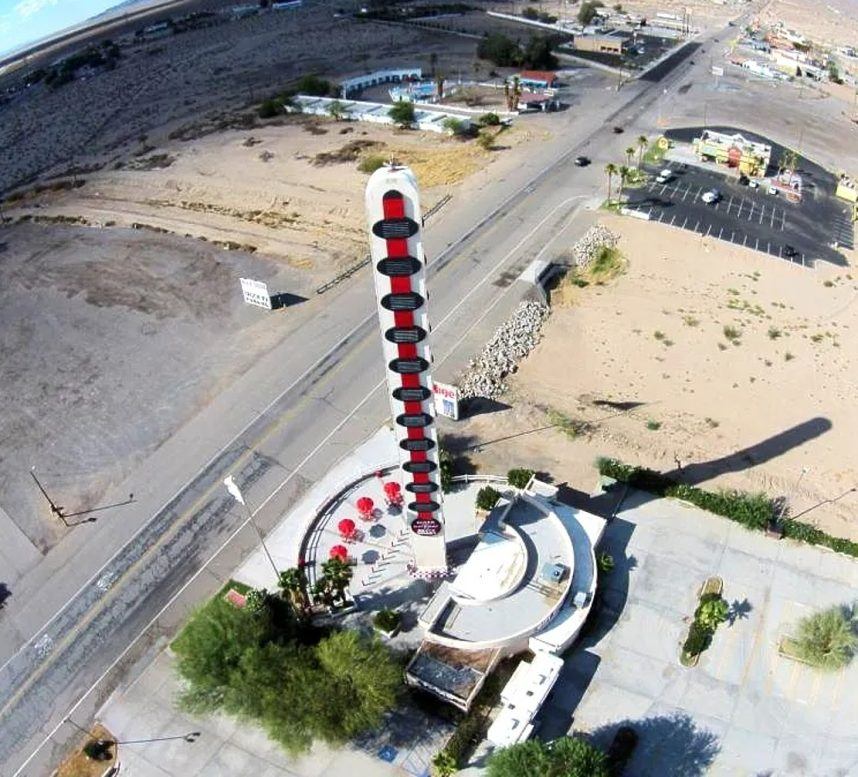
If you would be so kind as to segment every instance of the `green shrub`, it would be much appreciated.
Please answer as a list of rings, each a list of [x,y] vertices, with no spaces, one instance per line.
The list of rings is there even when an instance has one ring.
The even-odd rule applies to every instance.
[[[459,768],[463,767],[467,761],[467,757],[474,747],[482,737],[486,729],[486,725],[482,716],[473,711],[465,716],[458,726],[445,747],[445,751],[454,759]]]
[[[482,126],[486,127],[491,126],[497,126],[501,124],[500,119],[498,115],[494,112],[490,112],[485,114],[478,119],[478,123]]]
[[[385,632],[392,632],[399,626],[401,619],[401,615],[396,611],[388,609],[381,609],[374,617],[373,622],[375,627]]]
[[[297,86],[297,92],[303,94],[315,96],[327,96],[333,92],[332,83],[313,74],[307,74],[299,79]]]
[[[364,173],[371,174],[383,166],[386,161],[384,157],[379,155],[370,155],[362,159],[358,165],[358,170]]]
[[[83,746],[83,751],[87,758],[96,761],[107,761],[112,759],[112,754],[111,749],[114,743],[109,740],[102,740],[90,740]]]
[[[710,593],[701,596],[696,610],[694,616],[695,621],[708,631],[714,632],[718,625],[726,620],[729,611],[729,607],[727,603],[720,594]]]
[[[415,108],[413,103],[408,101],[397,101],[388,111],[388,115],[395,123],[401,127],[407,127],[412,125],[415,119]]]
[[[500,497],[500,493],[496,489],[491,486],[485,486],[478,491],[476,502],[476,507],[482,510],[491,510],[495,505]]]
[[[521,489],[525,488],[535,473],[533,470],[524,468],[513,468],[507,474],[507,479],[510,485],[516,488]]]
[[[689,632],[683,647],[683,651],[689,656],[695,656],[701,654],[709,646],[712,636],[712,632],[695,620],[690,627]]]
[[[837,670],[849,663],[854,653],[858,639],[856,639],[854,618],[842,608],[836,606],[803,618],[798,625],[798,636],[792,643],[798,657],[819,668],[830,670]]]
[[[272,118],[280,113],[280,105],[274,100],[270,99],[263,102],[259,107],[257,112],[259,117],[263,119]]]
[[[609,574],[615,567],[615,563],[612,555],[606,552],[602,552],[597,557],[597,564],[599,571],[605,574]]]

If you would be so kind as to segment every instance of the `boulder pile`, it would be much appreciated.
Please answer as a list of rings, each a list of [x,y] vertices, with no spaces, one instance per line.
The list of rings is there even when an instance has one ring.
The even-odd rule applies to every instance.
[[[618,236],[602,224],[595,224],[575,243],[572,249],[573,261],[576,267],[583,269],[589,264],[603,246],[615,247],[618,241]]]
[[[503,379],[516,370],[518,362],[528,354],[538,342],[540,329],[549,312],[549,307],[544,303],[533,301],[526,301],[519,304],[512,316],[500,326],[478,357],[470,362],[459,384],[460,399],[480,397],[495,399],[502,395],[508,388]]]

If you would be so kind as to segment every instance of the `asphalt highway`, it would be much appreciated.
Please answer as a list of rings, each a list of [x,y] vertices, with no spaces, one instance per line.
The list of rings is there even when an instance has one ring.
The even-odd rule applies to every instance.
[[[76,730],[62,722],[70,713],[83,725],[135,660],[163,644],[157,640],[185,615],[189,607],[216,588],[255,543],[244,518],[220,486],[224,476],[232,472],[245,491],[263,529],[271,528],[292,502],[346,452],[374,431],[387,417],[387,401],[380,388],[383,372],[370,276],[366,270],[307,304],[295,316],[295,331],[154,454],[118,491],[135,493],[137,500],[123,522],[99,524],[99,533],[74,533],[30,578],[4,614],[0,648],[0,774],[13,776],[46,774]],[[698,69],[686,58],[659,81],[638,81],[617,92],[601,88],[586,95],[586,109],[506,180],[495,181],[466,202],[454,200],[428,222],[425,233],[436,378],[451,377],[482,345],[494,326],[507,315],[524,291],[524,284],[511,282],[534,258],[568,246],[577,237],[575,214],[604,199],[604,163],[622,158],[622,149],[641,131],[652,130],[649,117],[655,102]],[[594,164],[581,170],[572,163],[578,153],[592,157]],[[613,135],[607,127],[623,125],[628,135]]]

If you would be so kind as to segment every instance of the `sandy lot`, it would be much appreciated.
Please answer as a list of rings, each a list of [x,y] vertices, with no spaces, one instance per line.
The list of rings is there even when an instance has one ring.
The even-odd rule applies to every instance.
[[[410,163],[421,182],[425,210],[478,169],[482,170],[533,135],[525,129],[506,130],[499,138],[507,150],[487,152],[473,142],[466,143],[432,133],[398,131],[390,127],[299,116],[244,131],[229,130],[185,141],[175,139],[149,154],[129,159],[120,170],[105,170],[87,175],[85,186],[69,192],[44,194],[8,211],[8,215],[17,219],[28,216],[43,219],[59,215],[102,226],[125,227],[140,222],[181,236],[190,235],[212,241],[230,241],[308,272],[316,282],[325,280],[366,255],[363,191],[368,175],[357,168],[368,155]]]
[[[557,298],[541,343],[511,380],[510,410],[474,418],[455,427],[459,447],[479,442],[480,450],[468,453],[480,469],[505,471],[506,467],[528,463],[579,489],[589,490],[594,481],[593,458],[604,453],[666,471],[682,467],[684,477],[707,487],[736,487],[789,496],[792,515],[814,508],[803,517],[837,534],[858,538],[858,524],[852,517],[858,504],[858,472],[853,454],[858,415],[855,404],[858,343],[852,333],[858,328],[858,281],[846,270],[806,270],[735,247],[669,228],[613,217],[602,219],[622,236],[620,245],[629,262],[627,272],[607,285],[576,288]],[[581,431],[574,440],[551,426],[564,417]],[[838,502],[813,507],[838,496]],[[808,470],[796,489],[803,467]]]
[[[755,17],[767,25],[782,21],[786,27],[802,33],[817,43],[825,45],[854,45],[858,39],[858,14],[854,0],[825,0],[825,2],[808,2],[808,0],[770,0]]]

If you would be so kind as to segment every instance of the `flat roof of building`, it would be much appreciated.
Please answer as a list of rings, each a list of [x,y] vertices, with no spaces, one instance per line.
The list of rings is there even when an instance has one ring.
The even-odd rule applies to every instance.
[[[467,605],[469,600],[476,603],[494,600],[506,595],[517,586],[526,570],[527,564],[527,553],[523,540],[513,531],[500,532],[493,527],[485,532],[450,586],[450,590],[453,596],[459,603]]]
[[[501,640],[534,629],[556,609],[560,600],[565,596],[571,583],[571,574],[556,583],[543,578],[542,571],[546,565],[562,564],[571,572],[575,565],[575,552],[565,527],[548,508],[541,509],[527,499],[516,499],[513,503],[503,498],[487,519],[487,526],[491,529],[502,516],[505,523],[519,534],[527,553],[526,567],[517,587],[502,598],[484,603],[479,606],[464,606],[450,597],[429,630],[429,639],[433,633],[467,642],[488,642]],[[451,589],[455,588],[457,581],[453,581]]]

